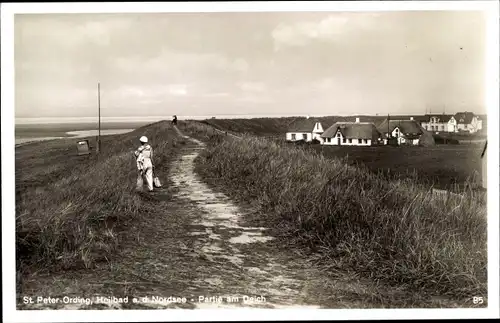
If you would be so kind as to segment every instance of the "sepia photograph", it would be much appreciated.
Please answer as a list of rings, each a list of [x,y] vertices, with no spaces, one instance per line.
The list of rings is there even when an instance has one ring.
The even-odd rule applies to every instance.
[[[4,322],[116,321],[209,321],[329,319],[499,318],[498,108],[499,6],[497,1],[350,1],[342,2],[70,3],[2,4],[2,230]]]

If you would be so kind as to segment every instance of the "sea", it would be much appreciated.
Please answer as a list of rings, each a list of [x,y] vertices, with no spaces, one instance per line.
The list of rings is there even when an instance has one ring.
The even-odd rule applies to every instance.
[[[98,132],[98,117],[54,117],[52,118],[15,118],[15,131],[16,129],[15,142],[16,146],[31,142],[39,141],[97,136]],[[129,125],[142,126],[151,123],[163,120],[171,120],[173,116],[159,116],[117,117],[101,117],[101,135],[121,134],[133,131],[135,128]],[[200,116],[187,116],[177,115],[178,120],[202,120],[215,118],[220,119],[234,119],[267,118],[292,117],[287,115],[277,115],[273,114],[261,115],[251,115],[230,114],[226,115]]]

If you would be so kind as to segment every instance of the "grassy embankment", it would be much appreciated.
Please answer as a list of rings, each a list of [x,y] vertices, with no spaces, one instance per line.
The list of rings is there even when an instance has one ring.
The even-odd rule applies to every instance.
[[[317,153],[290,146],[279,145],[268,140],[247,136],[240,140],[205,134],[208,126],[194,123],[180,126],[186,133],[202,139],[210,139],[207,148],[196,161],[198,172],[213,184],[220,186],[231,197],[257,205],[261,215],[260,220],[275,231],[285,244],[299,244],[315,250],[318,263],[328,271],[349,270],[361,276],[384,281],[417,292],[427,292],[433,295],[448,295],[463,300],[472,296],[485,295],[487,285],[486,280],[487,253],[486,248],[486,207],[472,190],[464,192],[465,198],[432,195],[427,188],[408,180],[390,181],[380,176],[359,168],[347,165],[337,158],[328,159]]]
[[[132,152],[138,145],[138,138],[142,135],[149,137],[155,152],[154,161],[157,173],[166,178],[169,163],[175,155],[176,149],[184,140],[179,139],[169,122],[159,122],[138,129],[128,134],[102,136],[102,152],[98,159],[94,154],[90,156],[76,156],[75,140],[67,139],[35,143],[16,148],[16,233],[17,269],[18,273],[34,270],[49,270],[53,271],[77,268],[89,268],[99,261],[108,259],[116,248],[120,240],[120,227],[140,215],[145,217],[149,213],[158,211],[159,204],[154,202],[148,195],[137,194],[134,190],[137,176],[135,162]]]
[[[396,179],[402,177],[409,178],[422,184],[442,189],[448,189],[456,192],[464,189],[467,183],[476,183],[480,180],[481,168],[480,156],[482,149],[482,144],[472,145],[466,144],[464,145],[439,145],[432,147],[346,147],[311,145],[299,146],[307,151],[314,150],[328,158],[340,158],[350,165],[365,168],[374,173],[383,175],[387,179]],[[285,144],[284,134],[293,118],[258,118],[254,119],[215,119],[207,120],[203,122],[222,130],[226,130],[236,134],[246,134],[270,138],[275,137],[275,142]],[[329,125],[338,120],[352,120],[346,117],[323,117],[318,119],[325,125]],[[466,138],[473,140],[484,138],[479,135],[460,135],[456,134],[455,137]],[[362,121],[380,122],[384,118],[378,117],[362,117]],[[453,138],[452,134],[447,136]]]
[[[209,125],[217,129],[237,134],[248,134],[260,136],[278,136],[286,132],[289,124],[295,120],[294,116],[283,118],[263,118],[241,119],[212,119],[204,120],[199,123]]]

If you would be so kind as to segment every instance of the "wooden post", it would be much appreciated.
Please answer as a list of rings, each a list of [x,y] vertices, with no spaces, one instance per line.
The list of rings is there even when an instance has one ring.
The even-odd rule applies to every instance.
[[[387,119],[388,123],[388,127],[387,138],[387,145],[389,145],[389,139],[391,138],[390,131],[390,118],[389,113]]]
[[[100,138],[101,132],[101,126],[100,109],[100,83],[98,83],[98,137],[97,148],[97,152],[100,153],[101,149],[101,142]]]

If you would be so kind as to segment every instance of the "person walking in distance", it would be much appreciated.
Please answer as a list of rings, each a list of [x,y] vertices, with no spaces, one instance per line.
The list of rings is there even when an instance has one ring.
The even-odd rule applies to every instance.
[[[177,125],[177,117],[178,116],[174,115],[172,120],[172,124],[175,125]]]
[[[144,183],[144,177],[146,180],[149,192],[153,191],[153,165],[152,161],[153,157],[153,151],[151,147],[148,143],[148,139],[145,135],[140,138],[141,145],[134,153],[136,158],[137,166],[139,172],[137,180],[137,190],[142,191]]]

